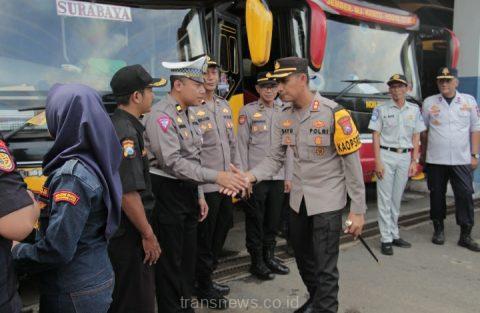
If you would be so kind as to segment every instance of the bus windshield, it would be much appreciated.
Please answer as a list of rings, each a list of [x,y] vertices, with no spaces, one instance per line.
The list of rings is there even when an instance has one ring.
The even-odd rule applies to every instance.
[[[396,73],[404,74],[412,84],[410,95],[416,98],[420,98],[420,90],[417,67],[415,61],[414,44],[408,32],[385,30],[363,23],[359,25],[350,24],[329,19],[327,23],[327,36],[326,51],[321,70],[313,75],[315,78],[311,80],[312,87],[317,90],[330,93],[338,93],[350,84],[341,80],[352,80],[365,79],[387,81],[390,76]],[[387,85],[383,83],[370,84],[358,84],[348,92],[352,93],[366,95],[382,94],[388,91]]]
[[[143,9],[66,0],[0,0],[0,27],[0,128],[1,132],[13,130],[35,113],[33,112],[19,112],[18,109],[44,106],[46,92],[56,83],[81,83],[91,86],[102,94],[110,93],[109,83],[112,76],[120,67],[132,64],[141,64],[155,77],[168,78],[168,73],[161,65],[161,61],[187,61],[206,53],[205,39],[200,15],[197,9]],[[165,86],[160,92],[165,92],[169,86]]]

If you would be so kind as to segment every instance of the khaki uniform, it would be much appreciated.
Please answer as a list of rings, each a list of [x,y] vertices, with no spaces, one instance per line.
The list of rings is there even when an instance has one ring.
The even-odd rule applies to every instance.
[[[158,103],[154,105],[151,112],[144,117],[146,131],[145,146],[149,153],[151,179],[156,202],[152,216],[153,226],[163,252],[155,268],[157,300],[158,310],[162,312],[177,312],[181,310],[181,298],[190,299],[192,295],[195,273],[195,266],[197,243],[197,231],[199,210],[198,201],[198,184],[215,182],[218,171],[201,166],[200,154],[202,145],[202,132],[196,116],[191,111],[188,115],[169,94]]]
[[[287,147],[291,147],[293,151],[293,170],[292,189],[290,197],[290,206],[298,214],[303,197],[304,199],[308,216],[342,209],[346,205],[347,191],[351,199],[351,211],[357,213],[364,213],[366,208],[362,169],[358,151],[342,157],[338,155],[333,142],[334,121],[332,112],[339,104],[320,96],[317,92],[311,106],[302,113],[294,108],[288,108],[281,113],[273,129],[269,156],[251,171],[258,181],[268,179],[280,169],[285,159]]]
[[[335,146],[334,137],[345,135],[348,137],[357,131],[349,114],[338,110],[338,115],[344,115],[335,122],[338,106],[335,102],[322,97],[317,93],[309,107],[301,110],[291,107],[282,112],[273,128],[272,142],[270,154],[250,172],[259,180],[267,179],[281,167],[285,159],[287,147],[291,147],[294,154],[292,189],[290,196],[290,206],[294,212],[289,213],[290,240],[295,252],[295,257],[300,275],[309,292],[314,311],[334,313],[338,311],[338,285],[339,273],[337,268],[340,236],[342,228],[342,208],[346,205],[347,191],[351,199],[350,211],[363,214],[366,210],[365,193],[362,170],[358,151],[340,156]],[[337,143],[340,153],[359,145],[357,138]],[[334,130],[343,134],[334,134]]]
[[[202,133],[203,143],[201,149],[200,160],[203,167],[220,171],[228,171],[231,163],[239,167],[239,164],[236,141],[233,127],[232,114],[229,104],[226,100],[215,95],[213,101],[207,102],[203,106],[190,107],[189,110],[195,114],[197,121]],[[214,192],[219,190],[219,186],[215,184],[207,184],[202,186],[205,193],[210,192]]]
[[[201,186],[203,190],[203,196],[208,204],[209,210],[207,218],[198,225],[198,248],[196,270],[196,276],[198,289],[204,291],[212,290],[212,275],[215,265],[218,261],[218,256],[222,249],[228,233],[233,225],[233,207],[232,198],[218,192],[219,186],[215,184],[206,184]],[[212,101],[208,101],[203,105],[189,108],[191,114],[195,114],[203,136],[203,143],[200,157],[202,166],[208,168],[227,172],[231,163],[239,167],[236,140],[233,127],[232,114],[228,101],[215,95]]]
[[[288,105],[276,99],[273,108],[268,107],[259,101],[252,102],[242,107],[239,115],[238,138],[238,148],[242,169],[246,171],[253,168],[257,165],[268,155],[272,141],[272,126],[275,122],[275,116],[282,112]],[[285,162],[286,168],[282,167],[279,171],[266,180],[291,180],[291,162]]]
[[[284,196],[284,179],[291,180],[292,160],[291,150],[287,155],[287,160],[284,166],[258,184],[253,186],[253,192],[250,203],[254,203],[253,207],[245,207],[246,246],[251,255],[266,253],[273,250],[276,244],[276,235],[280,226]],[[265,106],[260,100],[248,104],[242,108],[239,118],[238,139],[239,154],[244,172],[250,170],[260,163],[269,153],[272,142],[272,128],[282,110],[288,106],[279,100],[275,101],[273,107]]]

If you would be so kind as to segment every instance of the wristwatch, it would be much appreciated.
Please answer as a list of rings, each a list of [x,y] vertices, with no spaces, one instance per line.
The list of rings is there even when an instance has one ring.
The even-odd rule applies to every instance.
[[[476,159],[479,159],[480,158],[480,154],[476,153],[472,153],[471,156]]]

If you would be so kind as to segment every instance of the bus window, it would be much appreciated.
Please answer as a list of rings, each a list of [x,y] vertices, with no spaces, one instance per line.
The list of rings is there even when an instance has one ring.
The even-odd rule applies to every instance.
[[[307,32],[306,13],[305,9],[292,9],[291,28],[291,37],[293,41],[292,51],[294,56],[303,57],[307,57],[307,35],[306,37]]]
[[[72,11],[70,15],[60,14],[58,5],[62,1],[0,0],[1,11],[0,26],[0,72],[5,74],[0,76],[0,95],[3,99],[0,104],[0,130],[7,131],[14,129],[17,124],[28,119],[33,113],[18,113],[19,108],[44,106],[46,93],[54,83],[83,83],[96,89],[102,94],[110,93],[109,82],[114,72],[126,64],[141,64],[155,77],[168,77],[169,72],[161,66],[161,61],[187,61],[206,53],[206,45],[202,17],[197,9],[148,9],[121,7],[129,13],[130,19],[121,21],[108,18],[89,18],[78,14],[78,10]],[[90,2],[71,2],[77,5],[100,5]],[[160,94],[169,91],[167,86],[159,90]],[[109,5],[103,5],[105,10]],[[26,130],[35,128],[29,126]]]

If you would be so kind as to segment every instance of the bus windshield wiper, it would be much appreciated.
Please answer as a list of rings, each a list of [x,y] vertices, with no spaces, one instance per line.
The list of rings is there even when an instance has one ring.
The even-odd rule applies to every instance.
[[[42,111],[42,112],[34,116],[28,120],[16,129],[8,133],[4,136],[5,141],[9,141],[7,140],[12,137],[29,125],[41,126],[46,124],[46,122],[45,111]],[[24,108],[26,109],[21,109],[18,111],[22,111],[37,110],[35,107],[34,109],[28,108]]]
[[[342,80],[342,82],[344,82],[351,83],[341,91],[340,92],[334,99],[334,101],[336,101],[342,97],[349,91],[357,85],[360,84],[369,84],[380,83],[384,83],[383,81],[366,79],[358,79],[354,80]]]

